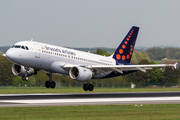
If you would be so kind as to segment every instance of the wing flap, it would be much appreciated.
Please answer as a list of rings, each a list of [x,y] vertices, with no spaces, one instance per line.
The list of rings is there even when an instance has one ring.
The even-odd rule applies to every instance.
[[[139,70],[143,72],[147,72],[145,71],[150,69],[157,68],[162,68],[168,66],[175,66],[172,64],[167,64],[169,65],[165,64],[154,64],[156,65],[152,64],[154,65],[117,65],[111,66],[97,65],[86,66],[86,68],[100,70],[98,69],[103,69],[103,71],[116,71],[122,74],[123,74],[123,71],[130,71]]]
[[[139,67],[136,68],[143,72],[145,72],[147,71],[143,68]]]
[[[123,74],[123,71],[120,69],[114,68],[110,68],[112,69],[122,74]]]

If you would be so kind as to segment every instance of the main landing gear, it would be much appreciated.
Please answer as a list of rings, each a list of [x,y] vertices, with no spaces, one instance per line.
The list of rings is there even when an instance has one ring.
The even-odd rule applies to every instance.
[[[88,91],[93,91],[94,87],[94,85],[92,84],[86,83],[88,84],[84,84],[83,87],[84,91],[90,90]]]
[[[45,84],[46,88],[52,87],[50,88],[55,88],[56,84],[53,80],[52,82],[52,73],[47,73],[45,74],[49,77],[49,81],[46,81]]]

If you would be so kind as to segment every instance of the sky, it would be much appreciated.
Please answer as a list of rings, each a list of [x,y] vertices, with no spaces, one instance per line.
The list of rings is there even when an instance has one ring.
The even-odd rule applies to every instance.
[[[163,45],[180,46],[179,35],[180,37],[180,0],[0,0],[0,46],[10,46],[19,41],[28,40],[34,39],[32,40],[36,41],[60,46],[77,47],[89,47],[87,48],[96,47],[101,47],[116,48],[121,42],[129,30],[132,26],[136,26],[140,27],[138,37],[136,42],[136,46],[144,46],[149,47]]]

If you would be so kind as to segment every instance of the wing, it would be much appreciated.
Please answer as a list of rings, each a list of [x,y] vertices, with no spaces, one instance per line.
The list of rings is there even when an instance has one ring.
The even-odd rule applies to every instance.
[[[130,71],[139,70],[143,72],[147,72],[145,71],[150,69],[157,68],[162,68],[167,66],[171,66],[172,68],[172,66],[176,68],[175,65],[177,64],[157,64],[153,65],[116,65],[112,66],[100,65],[94,65],[80,66],[83,67],[90,69],[93,69],[91,70],[96,71],[96,74],[104,73],[110,71],[116,71],[122,74],[123,74],[123,71]],[[76,66],[74,65],[70,65],[66,64],[65,66],[64,64],[64,68],[70,68]]]

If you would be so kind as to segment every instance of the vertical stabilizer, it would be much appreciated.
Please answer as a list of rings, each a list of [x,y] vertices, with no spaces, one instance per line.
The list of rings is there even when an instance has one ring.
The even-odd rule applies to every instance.
[[[113,57],[116,61],[120,63],[121,62],[123,62],[130,63],[130,62],[133,52],[135,44],[139,29],[139,27],[133,26],[123,40],[116,50],[113,56]]]

